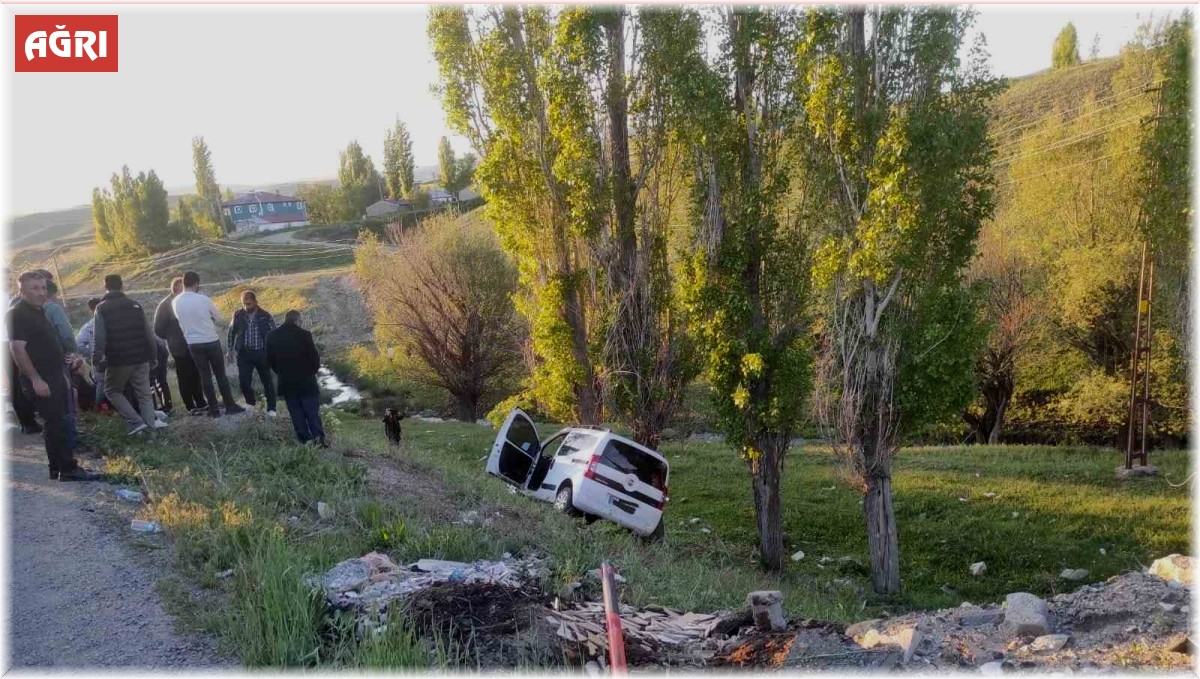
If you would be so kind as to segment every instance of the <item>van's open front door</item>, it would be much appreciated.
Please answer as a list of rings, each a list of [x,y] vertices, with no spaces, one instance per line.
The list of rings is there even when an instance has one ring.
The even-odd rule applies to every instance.
[[[508,416],[498,433],[487,463],[487,471],[507,482],[520,488],[524,488],[533,472],[540,453],[540,440],[533,422],[529,416],[520,409],[514,409]]]

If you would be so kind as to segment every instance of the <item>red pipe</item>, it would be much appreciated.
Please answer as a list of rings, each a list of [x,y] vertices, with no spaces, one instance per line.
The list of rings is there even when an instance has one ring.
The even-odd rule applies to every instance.
[[[620,609],[616,594],[615,582],[613,576],[613,568],[606,562],[602,562],[601,567],[601,574],[610,660],[611,674],[615,676],[624,676],[628,674],[623,637],[622,625],[619,614]]]

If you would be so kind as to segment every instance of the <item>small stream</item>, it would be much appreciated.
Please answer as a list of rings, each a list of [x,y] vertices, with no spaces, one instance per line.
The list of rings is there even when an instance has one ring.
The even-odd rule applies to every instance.
[[[354,386],[343,383],[331,370],[324,366],[320,366],[318,373],[318,382],[322,389],[334,392],[332,404],[336,405],[361,400],[361,393]]]

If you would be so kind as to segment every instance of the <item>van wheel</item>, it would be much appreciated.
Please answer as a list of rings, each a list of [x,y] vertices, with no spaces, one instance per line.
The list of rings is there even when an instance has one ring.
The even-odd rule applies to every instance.
[[[665,520],[661,517],[660,520],[653,532],[643,538],[643,541],[649,543],[659,542],[663,539],[665,532]]]
[[[573,506],[573,492],[570,484],[564,484],[559,490],[555,499],[554,505],[557,510],[569,516],[579,516],[580,512]]]

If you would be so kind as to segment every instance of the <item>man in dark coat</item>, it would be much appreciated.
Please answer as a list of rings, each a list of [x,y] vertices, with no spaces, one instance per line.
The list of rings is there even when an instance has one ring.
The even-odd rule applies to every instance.
[[[237,310],[232,317],[228,334],[228,346],[230,352],[235,353],[239,376],[239,382],[246,404],[252,407],[256,404],[256,399],[253,387],[253,376],[256,371],[264,388],[267,404],[267,416],[276,417],[276,391],[265,354],[265,339],[277,327],[271,314],[258,306],[256,294],[251,290],[246,290],[242,295],[243,308]]]
[[[182,330],[172,307],[172,301],[184,290],[183,277],[177,277],[172,280],[171,293],[160,302],[154,315],[154,331],[157,336],[166,341],[168,350],[174,361],[180,395],[187,410],[193,415],[201,415],[207,412],[208,405],[203,392],[200,372],[190,352]]]
[[[93,365],[105,372],[105,395],[124,417],[129,427],[128,434],[137,434],[150,428],[159,428],[167,426],[156,418],[149,373],[158,364],[157,340],[141,305],[123,293],[123,281],[119,275],[111,274],[105,277],[106,294],[95,310]],[[137,408],[122,393],[127,384],[132,382],[137,399]]]
[[[319,413],[320,398],[317,377],[320,366],[320,358],[310,333],[299,326],[300,312],[290,309],[286,314],[284,324],[268,334],[266,340],[266,360],[271,369],[278,375],[278,393],[285,399],[296,434],[301,442],[313,441],[326,448],[325,436]]]

